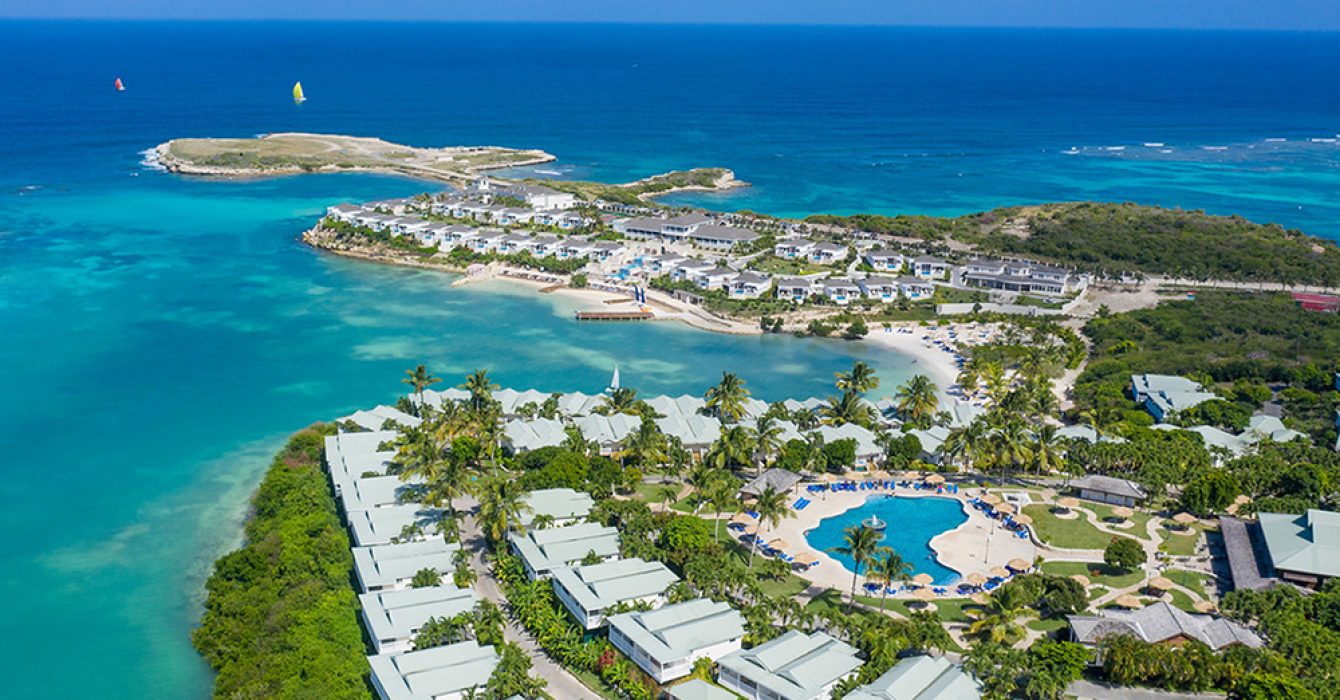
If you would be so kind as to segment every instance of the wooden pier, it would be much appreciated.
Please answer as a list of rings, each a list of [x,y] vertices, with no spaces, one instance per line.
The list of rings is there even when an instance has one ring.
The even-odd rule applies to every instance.
[[[646,320],[654,318],[654,314],[650,311],[634,310],[588,310],[575,312],[576,320],[607,321],[623,321]]]

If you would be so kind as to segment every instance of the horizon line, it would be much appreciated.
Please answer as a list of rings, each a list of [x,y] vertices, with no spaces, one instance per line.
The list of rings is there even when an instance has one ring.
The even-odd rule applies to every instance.
[[[0,21],[17,22],[72,22],[104,23],[124,22],[259,23],[394,24],[441,24],[567,26],[579,25],[600,26],[742,27],[892,29],[979,30],[1019,31],[1024,30],[1226,33],[1327,34],[1340,33],[1340,27],[1330,28],[1193,27],[1187,26],[1067,25],[1032,24],[1004,25],[861,23],[847,22],[764,22],[645,20],[566,20],[411,18],[244,17],[214,17],[90,16],[86,17],[9,15],[0,15]]]

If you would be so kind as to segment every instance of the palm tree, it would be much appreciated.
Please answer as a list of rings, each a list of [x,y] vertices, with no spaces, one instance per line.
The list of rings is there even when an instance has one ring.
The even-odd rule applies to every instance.
[[[1035,431],[1032,453],[1033,462],[1039,474],[1053,471],[1059,468],[1064,458],[1064,450],[1057,435],[1058,429],[1054,425],[1044,424]]]
[[[784,431],[780,420],[774,415],[768,414],[759,418],[755,423],[754,432],[755,449],[759,458],[756,462],[757,469],[756,474],[761,472],[762,467],[771,462],[774,456],[778,454],[782,446],[782,438]]]
[[[718,478],[712,479],[707,485],[705,499],[711,506],[715,515],[714,524],[714,539],[719,539],[719,532],[722,513],[733,511],[741,505],[737,497],[738,489],[735,480],[724,475],[719,475]]]
[[[755,444],[752,432],[747,426],[734,425],[727,428],[709,450],[705,458],[718,468],[727,469],[735,465],[745,465],[751,462]]]
[[[479,523],[487,539],[495,546],[503,541],[510,530],[514,528],[524,533],[525,528],[520,521],[521,514],[531,511],[526,502],[527,491],[511,476],[502,475],[486,478],[480,490],[478,517]]]
[[[775,490],[769,486],[762,492],[758,494],[752,506],[754,511],[758,514],[760,529],[766,524],[769,530],[776,528],[782,520],[792,515],[793,511],[789,507],[787,494]],[[749,564],[751,568],[760,536],[756,535],[752,542]]]
[[[601,404],[597,407],[596,412],[606,415],[619,414],[636,414],[639,402],[636,389],[629,387],[621,387],[612,390],[603,398]]]
[[[667,440],[660,430],[652,420],[644,416],[639,425],[624,441],[624,452],[631,457],[640,465],[645,468],[664,464],[667,460]]]
[[[677,497],[679,490],[677,487],[671,484],[662,484],[657,491],[664,510],[668,510],[670,505]]]
[[[1003,586],[993,594],[985,607],[967,611],[976,620],[969,625],[969,633],[999,644],[1018,639],[1025,633],[1025,628],[1017,621],[1024,616],[1036,615],[1037,611],[1028,607],[1023,599],[1021,587]]]
[[[839,390],[859,394],[863,394],[878,388],[879,380],[874,369],[864,362],[857,361],[849,372],[836,374],[837,378],[836,386]]]
[[[473,409],[478,410],[482,408],[492,400],[492,393],[497,387],[488,376],[487,370],[479,369],[467,376],[465,383],[459,386],[470,394],[470,404]]]
[[[903,419],[915,425],[926,425],[927,421],[938,411],[939,400],[934,383],[926,375],[915,375],[899,387],[895,395],[897,408]]]
[[[843,544],[829,550],[835,553],[845,555],[853,558],[854,566],[850,595],[848,603],[848,611],[854,602],[857,581],[863,564],[869,560],[881,549],[879,533],[858,523],[845,528],[843,538]]]
[[[873,416],[871,407],[856,393],[852,391],[845,391],[837,397],[830,397],[827,404],[819,407],[819,414],[825,424],[838,425],[849,423],[867,427],[872,423]]]
[[[1008,478],[1008,474],[1011,469],[1028,463],[1032,455],[1029,436],[1023,424],[1016,420],[1009,420],[1001,428],[997,429],[992,437],[993,462],[1002,470],[1002,479]]]
[[[418,400],[417,405],[422,409],[423,403],[423,392],[428,387],[441,381],[441,379],[430,374],[424,364],[419,364],[412,370],[405,370],[407,377],[403,378],[400,382],[411,386]]]
[[[1002,397],[1007,384],[1003,367],[997,362],[987,362],[979,370],[980,377],[988,396],[993,403],[999,401]]]
[[[722,471],[707,460],[703,460],[694,464],[688,475],[688,481],[693,487],[695,495],[700,502],[703,498],[704,494],[713,481],[721,477]]]
[[[888,592],[888,586],[895,582],[907,580],[911,576],[912,566],[902,558],[900,554],[891,548],[884,548],[882,554],[872,562],[869,576],[882,583],[883,594],[881,598],[880,609],[883,612]]]
[[[733,373],[723,372],[721,381],[716,385],[708,389],[705,394],[706,408],[725,423],[736,423],[745,415],[746,407],[746,402],[750,395],[743,380]]]

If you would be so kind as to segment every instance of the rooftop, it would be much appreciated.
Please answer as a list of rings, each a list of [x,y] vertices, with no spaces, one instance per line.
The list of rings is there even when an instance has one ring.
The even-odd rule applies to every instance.
[[[958,666],[943,657],[917,656],[901,660],[872,683],[859,687],[846,696],[846,700],[980,700],[981,695],[978,683]]]
[[[1329,578],[1340,576],[1340,513],[1310,509],[1303,515],[1272,513],[1258,513],[1258,520],[1269,559],[1275,569],[1307,574]]]
[[[1162,600],[1149,606],[1135,610],[1102,610],[1097,616],[1070,616],[1069,622],[1077,642],[1094,645],[1109,634],[1129,634],[1149,643],[1154,643],[1182,639],[1196,639],[1215,650],[1238,644],[1255,648],[1263,645],[1261,638],[1248,628],[1220,617],[1187,613]]]
[[[358,577],[365,589],[389,586],[410,578],[423,568],[431,568],[441,572],[449,572],[453,569],[452,557],[459,548],[459,544],[447,543],[441,538],[434,537],[427,540],[398,544],[387,544],[353,548],[354,566]]]
[[[739,612],[724,603],[701,598],[663,607],[655,611],[622,613],[609,618],[609,624],[655,660],[662,662],[688,657],[696,650],[740,638],[744,635],[743,619]]]
[[[769,488],[777,492],[785,493],[802,481],[802,476],[783,468],[774,467],[768,469],[757,477],[746,484],[740,489],[741,493],[752,496],[757,496]]]
[[[822,690],[848,676],[862,665],[856,649],[822,632],[814,632],[807,635],[794,629],[754,648],[734,652],[718,660],[720,667],[752,682],[783,700],[807,700],[820,696]]]
[[[618,532],[615,528],[603,526],[597,523],[582,523],[571,526],[545,529],[530,529],[525,534],[511,533],[508,537],[519,554],[534,572],[542,572],[577,563],[592,552],[601,557],[616,556],[619,552]]]
[[[1126,479],[1091,474],[1071,481],[1069,486],[1078,490],[1086,490],[1115,495],[1129,498],[1144,499],[1146,495],[1144,489],[1134,482]]]
[[[448,619],[474,608],[478,596],[470,589],[447,585],[418,588],[369,592],[358,596],[369,634],[374,640],[391,641],[411,638],[430,618]]]
[[[555,488],[532,491],[524,499],[530,510],[522,513],[519,519],[524,526],[529,526],[537,516],[548,516],[557,521],[584,519],[590,512],[594,504],[592,497],[586,493],[567,488]]]
[[[444,695],[460,693],[474,687],[486,684],[498,662],[498,656],[493,647],[484,647],[472,640],[454,644],[398,654],[379,655],[368,657],[375,684],[384,691],[387,700],[431,700]]]
[[[631,558],[590,565],[558,568],[553,573],[554,583],[563,587],[577,604],[587,611],[601,611],[618,604],[655,596],[679,580],[663,563]]]

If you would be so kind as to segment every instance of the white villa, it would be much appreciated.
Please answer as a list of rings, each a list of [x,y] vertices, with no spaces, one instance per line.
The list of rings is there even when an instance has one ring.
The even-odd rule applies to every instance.
[[[1141,403],[1157,422],[1163,423],[1174,413],[1186,410],[1207,401],[1218,399],[1217,395],[1206,391],[1200,384],[1192,380],[1177,376],[1150,374],[1131,375],[1132,397],[1137,403]]]
[[[418,488],[423,482],[423,478],[411,478],[406,481],[395,475],[355,478],[340,485],[337,490],[339,498],[346,512],[365,510],[401,504],[407,500],[412,500]]]
[[[807,634],[792,630],[757,647],[734,652],[718,660],[720,684],[750,700],[828,700],[839,683],[856,674],[863,663],[855,648],[822,632]]]
[[[928,656],[916,656],[903,659],[873,682],[857,688],[846,696],[844,700],[981,700],[981,691],[979,684],[959,666],[942,657]]]
[[[518,520],[523,527],[530,527],[537,517],[546,516],[557,526],[571,525],[585,520],[594,505],[594,501],[589,494],[568,488],[540,489],[529,493],[525,499],[526,508],[519,516]]]
[[[696,660],[702,658],[716,660],[741,648],[744,628],[742,615],[727,604],[701,598],[663,607],[655,611],[622,613],[608,618],[610,642],[656,681],[662,684],[689,674]]]
[[[581,523],[565,527],[546,529],[532,529],[523,534],[516,532],[509,533],[508,538],[513,552],[521,558],[527,574],[530,579],[548,578],[555,569],[578,564],[592,553],[601,560],[618,559],[620,549],[617,529],[594,523]]]
[[[460,548],[459,544],[446,542],[441,538],[431,538],[426,540],[396,544],[388,544],[353,548],[354,568],[361,591],[366,592],[406,589],[417,572],[424,569],[432,569],[444,576],[449,576],[453,569],[453,556]]]
[[[913,276],[923,279],[942,279],[946,277],[950,268],[949,264],[942,259],[930,256],[921,256],[913,259],[910,263]]]
[[[383,654],[369,657],[372,684],[382,700],[462,700],[468,691],[486,684],[498,662],[498,654],[492,646],[480,646],[476,641],[471,640],[453,644],[397,654]]]
[[[578,623],[586,630],[597,629],[605,624],[605,613],[609,608],[622,604],[645,604],[654,609],[666,603],[665,590],[680,579],[663,564],[631,558],[590,565],[558,568],[553,571],[551,580],[556,596]]]
[[[388,544],[395,542],[425,539],[438,532],[438,521],[443,513],[439,510],[415,503],[409,503],[347,513],[354,546],[359,547]]]
[[[448,619],[473,609],[477,601],[475,593],[470,588],[457,588],[451,584],[428,587],[369,592],[358,596],[363,620],[376,652],[382,654],[411,651],[413,640],[424,624],[433,618]]]
[[[905,263],[905,258],[900,252],[889,249],[874,249],[866,252],[864,256],[866,262],[878,272],[897,273],[901,272]]]

